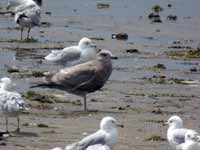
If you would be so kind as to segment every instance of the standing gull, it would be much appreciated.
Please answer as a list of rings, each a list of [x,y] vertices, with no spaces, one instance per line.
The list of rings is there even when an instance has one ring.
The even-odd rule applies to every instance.
[[[181,144],[185,142],[185,134],[189,131],[194,131],[194,130],[183,128],[183,123],[182,119],[178,116],[173,116],[168,119],[167,123],[169,126],[167,133],[167,138],[170,145],[174,150],[176,150],[176,147]]]
[[[32,88],[37,87],[50,88],[54,88],[66,91],[70,93],[78,95],[84,98],[84,111],[87,111],[87,107],[86,96],[89,93],[94,92],[98,90],[103,87],[103,86],[106,82],[110,76],[112,72],[112,65],[111,58],[113,58],[114,57],[110,51],[106,50],[101,50],[98,54],[95,60],[89,61],[85,63],[79,64],[78,65],[62,69],[62,70],[56,73],[46,73],[45,76],[45,81],[36,85],[32,86]]]
[[[197,132],[193,131],[188,131],[185,135],[185,143],[183,143],[177,146],[177,150],[200,150],[200,145],[199,136]]]
[[[1,78],[0,87],[0,112],[4,114],[5,115],[6,125],[6,132],[8,132],[8,117],[17,117],[18,126],[16,131],[19,132],[20,130],[20,120],[19,116],[22,110],[23,111],[25,108],[25,103],[20,94],[15,92],[12,92],[8,91],[11,87],[12,86],[12,82],[9,78],[5,77],[3,78]]]
[[[100,129],[94,133],[84,138],[80,141],[72,144],[65,147],[65,150],[109,150],[113,149],[117,142],[118,138],[118,133],[117,126],[122,127],[123,127],[123,125],[118,123],[113,117],[104,117],[101,121],[100,125]]]
[[[50,62],[56,63],[65,66],[67,64],[71,63],[76,64],[86,62],[95,58],[97,52],[96,45],[92,44],[92,43],[91,39],[84,37],[79,41],[78,45],[64,48],[63,50],[52,50],[52,52],[45,57],[46,60]]]
[[[14,19],[16,23],[20,26],[21,30],[21,41],[23,38],[23,32],[24,28],[28,28],[27,37],[28,40],[29,38],[30,31],[32,27],[39,26],[40,24],[41,14],[40,7],[35,1],[31,0],[10,0],[7,7],[9,9],[10,7],[14,7],[15,13],[15,17]]]

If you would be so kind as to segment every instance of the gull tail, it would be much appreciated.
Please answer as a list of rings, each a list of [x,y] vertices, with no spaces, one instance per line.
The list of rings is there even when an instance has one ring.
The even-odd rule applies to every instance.
[[[32,88],[50,88],[54,85],[47,83],[37,82],[33,82],[35,83],[31,83],[33,84],[29,87]]]

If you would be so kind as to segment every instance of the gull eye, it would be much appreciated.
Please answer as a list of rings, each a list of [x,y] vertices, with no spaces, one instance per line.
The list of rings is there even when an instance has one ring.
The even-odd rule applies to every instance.
[[[89,45],[89,42],[85,42],[86,45]]]
[[[169,123],[173,123],[173,120],[170,120]]]

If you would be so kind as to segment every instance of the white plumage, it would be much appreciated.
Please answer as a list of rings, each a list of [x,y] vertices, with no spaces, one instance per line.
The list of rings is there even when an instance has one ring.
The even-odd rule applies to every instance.
[[[191,129],[183,128],[183,123],[182,119],[178,116],[173,116],[168,119],[167,123],[169,126],[167,133],[167,138],[170,145],[174,150],[176,150],[176,147],[181,144],[185,142],[185,135],[186,133],[192,131],[190,132],[195,132],[195,131]]]
[[[90,146],[85,150],[111,150],[107,145],[97,144],[96,145]]]
[[[28,28],[27,36],[27,40],[29,38],[29,34],[32,27],[38,26],[40,25],[41,15],[40,7],[37,3],[32,0],[10,0],[8,4],[8,8],[13,7],[14,7],[15,13],[15,19],[14,19],[17,24],[21,27],[21,41],[23,38],[23,32],[24,28]]]
[[[23,111],[25,108],[25,103],[23,99],[19,93],[15,92],[8,91],[11,87],[12,86],[12,82],[9,78],[5,77],[3,78],[1,78],[0,87],[0,112],[5,116],[6,122],[6,132],[8,132],[8,117],[17,117],[18,124],[17,129],[18,133],[20,130],[19,123],[20,121],[19,116],[22,110]]]
[[[122,127],[123,126],[119,125],[115,119],[111,117],[104,117],[101,122],[100,125],[100,129],[96,132],[84,138],[80,141],[76,143],[74,143],[68,146],[66,146],[65,150],[91,150],[94,148],[97,150],[106,150],[113,149],[117,142],[118,138],[118,134],[117,127],[118,125]]]
[[[109,150],[113,149],[116,144],[118,139],[118,135],[117,126],[123,127],[123,125],[117,123],[116,119],[115,119],[112,117],[104,117],[101,121],[100,125],[100,129],[94,133],[84,138],[80,141],[72,144],[65,147],[65,150]],[[62,148],[58,147],[54,148],[50,150],[63,150]]]
[[[176,149],[179,150],[200,150],[200,146],[199,137],[198,133],[194,131],[188,131],[185,135],[185,143],[183,143],[179,145],[178,145]]]
[[[63,50],[54,50],[49,54],[45,57],[46,60],[50,62],[56,63],[64,66],[67,64],[73,65],[81,63],[86,62],[95,58],[96,56],[97,51],[96,47],[97,46],[92,43],[91,39],[85,37],[80,40],[78,45],[64,48]]]

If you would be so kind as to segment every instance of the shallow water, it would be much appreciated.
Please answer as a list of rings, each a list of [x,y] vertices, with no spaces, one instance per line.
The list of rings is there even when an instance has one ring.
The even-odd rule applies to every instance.
[[[109,49],[121,58],[114,62],[114,68],[136,68],[137,70],[128,71],[124,72],[119,70],[114,71],[111,78],[117,79],[118,77],[127,78],[133,78],[150,77],[154,74],[151,68],[154,65],[160,63],[164,64],[167,68],[166,75],[170,76],[193,79],[200,79],[198,74],[194,74],[187,77],[183,72],[188,72],[190,68],[199,66],[198,61],[200,60],[189,60],[194,64],[186,65],[184,60],[171,60],[163,56],[163,52],[171,50],[167,48],[174,41],[179,40],[187,46],[196,47],[200,39],[200,12],[198,7],[200,3],[200,1],[196,0],[189,1],[185,0],[172,1],[170,0],[165,1],[155,0],[130,0],[111,2],[113,1],[104,1],[110,4],[110,8],[106,9],[97,9],[96,5],[100,1],[92,1],[90,0],[84,1],[77,0],[69,2],[64,0],[57,1],[49,0],[47,3],[45,0],[42,9],[42,22],[49,22],[52,26],[46,27],[34,28],[31,33],[31,36],[38,39],[40,43],[56,45],[58,41],[63,46],[69,46],[76,43],[82,36],[95,37],[99,37],[104,39],[104,41],[95,41],[99,47]],[[51,51],[47,49],[40,49],[40,44],[34,43],[26,44],[25,45],[31,48],[37,48],[33,50],[22,51],[5,49],[8,47],[24,47],[23,43],[10,43],[2,42],[0,46],[4,50],[0,52],[1,67],[1,76],[8,75],[6,72],[5,65],[14,66],[36,70],[51,70],[59,67],[54,67],[43,61],[42,65],[37,63],[38,60],[42,60],[44,56]],[[19,37],[19,31],[15,29],[16,25],[11,16],[7,15],[5,16],[0,16],[0,39],[14,39]],[[160,13],[165,23],[157,24],[151,24],[147,18],[147,14],[151,12],[151,7],[156,4],[160,4],[164,9],[164,11]],[[111,33],[125,32],[129,34],[129,39],[126,41],[111,40]],[[142,54],[130,55],[125,53],[126,48],[137,48],[145,53]],[[175,22],[166,21],[165,17],[170,14],[174,14],[178,16],[178,20]],[[1,6],[5,6],[6,0],[1,0]],[[168,3],[172,4],[172,8],[167,7]],[[46,15],[45,12],[51,12],[51,15]],[[185,44],[185,40],[190,40],[192,41]],[[190,15],[192,19],[184,19]],[[124,57],[128,55],[128,58]]]

